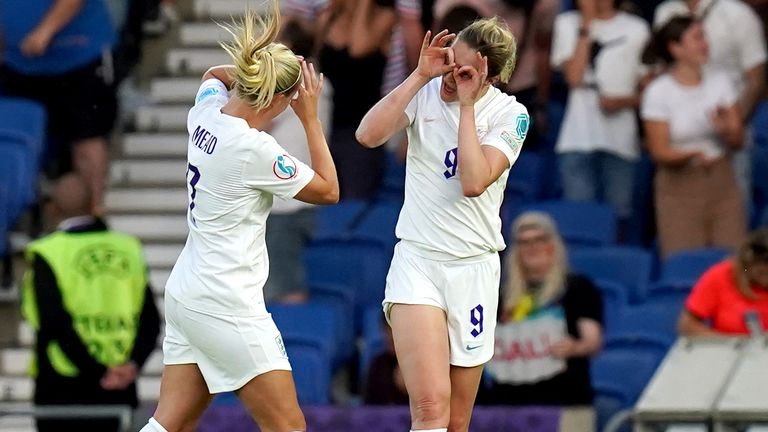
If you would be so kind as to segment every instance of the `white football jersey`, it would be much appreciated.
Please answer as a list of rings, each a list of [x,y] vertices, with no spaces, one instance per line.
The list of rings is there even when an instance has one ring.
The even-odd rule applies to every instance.
[[[222,113],[220,109],[229,99],[227,88],[218,80],[212,79],[204,82],[197,93],[195,106],[190,110],[187,123],[189,132],[187,178],[189,205],[187,210],[188,238],[167,282],[165,291],[187,307],[205,312],[244,316],[266,314],[262,289],[268,275],[268,259],[265,241],[265,224],[275,195],[282,197],[292,197],[308,184],[315,174],[311,168],[291,156],[267,133],[250,128],[245,120]]]
[[[509,172],[509,168],[480,196],[472,198],[464,197],[460,179],[461,163],[457,160],[458,146],[459,102],[445,103],[440,97],[441,78],[432,80],[417,93],[405,110],[410,122],[407,131],[409,141],[406,170],[405,199],[396,228],[397,238],[414,243],[422,249],[441,254],[448,258],[464,258],[505,249],[505,245],[501,230],[500,209]],[[492,86],[475,105],[476,127],[481,145],[493,146],[506,154],[511,168],[519,155],[530,123],[527,109],[513,98]]]

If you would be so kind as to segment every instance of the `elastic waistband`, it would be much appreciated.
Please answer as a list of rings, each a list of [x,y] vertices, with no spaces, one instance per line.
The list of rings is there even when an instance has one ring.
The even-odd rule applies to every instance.
[[[415,242],[404,240],[398,242],[397,247],[403,248],[406,252],[411,253],[420,257],[436,261],[450,261],[458,263],[464,263],[468,264],[486,261],[490,258],[498,255],[498,253],[494,251],[488,251],[477,255],[466,257],[461,257],[444,252],[427,249]]]

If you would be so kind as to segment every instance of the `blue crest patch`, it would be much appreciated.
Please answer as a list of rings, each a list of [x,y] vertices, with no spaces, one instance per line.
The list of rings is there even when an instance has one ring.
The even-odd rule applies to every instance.
[[[218,94],[219,90],[215,88],[211,87],[202,91],[197,98],[196,103],[198,103],[210,96]]]
[[[522,113],[517,116],[516,121],[516,132],[519,138],[523,140],[526,136],[529,128],[529,115]]]

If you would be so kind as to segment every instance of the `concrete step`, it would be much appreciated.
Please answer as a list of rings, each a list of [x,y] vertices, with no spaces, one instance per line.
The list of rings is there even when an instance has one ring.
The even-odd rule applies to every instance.
[[[172,157],[186,158],[187,151],[188,135],[186,131],[183,133],[132,133],[123,135],[123,155],[129,157]]]
[[[171,241],[182,243],[186,240],[188,229],[186,215],[185,213],[180,213],[176,215],[153,215],[133,214],[113,215],[108,218],[109,227],[117,231],[124,232],[132,234],[140,238],[144,243],[154,241]]]
[[[169,50],[166,59],[166,71],[172,75],[179,76],[191,76],[200,77],[208,69],[213,66],[223,64],[230,64],[232,61],[228,54],[221,48],[174,48]]]
[[[142,371],[142,375],[147,376],[159,376],[162,374],[163,366],[163,354],[161,349],[155,349],[150,355],[143,367]]]
[[[145,186],[162,186],[178,188],[186,188],[186,159],[180,159],[156,160],[117,160],[112,163],[110,169],[110,182],[113,187],[118,185]]]
[[[211,22],[189,22],[181,25],[179,29],[179,40],[180,44],[186,47],[218,47],[220,41],[226,41],[231,40],[232,36],[223,28],[218,24]],[[244,9],[241,9],[240,12],[241,14]]]
[[[158,103],[184,103],[190,108],[194,102],[195,95],[201,84],[200,78],[190,77],[176,77],[172,78],[156,78],[151,81],[150,86],[150,97],[153,102]]]
[[[165,286],[171,271],[169,267],[168,269],[151,269],[149,279],[153,290],[156,296],[162,296],[165,290]]]
[[[0,431],[7,432],[36,432],[37,430],[35,424],[34,419],[30,417],[18,416],[5,416],[0,419]]]
[[[17,335],[18,343],[22,346],[30,346],[34,344],[35,338],[35,334],[34,330],[30,324],[25,321],[21,321],[18,326]]]
[[[183,243],[173,244],[150,244],[152,243],[144,245],[145,258],[150,269],[169,269],[173,267],[184,245]]]
[[[185,214],[188,204],[188,193],[186,188],[140,188],[128,189],[114,188],[107,192],[105,201],[108,214],[173,212],[181,214]]]
[[[157,105],[155,106],[144,106],[137,109],[135,115],[135,126],[138,130],[147,132],[172,131],[187,131],[187,117],[191,105]]]
[[[8,376],[25,376],[27,375],[32,357],[32,350],[29,348],[5,348],[0,353],[0,363],[2,366],[0,369],[0,374]]]
[[[242,15],[244,11],[248,8],[256,11],[263,12],[269,3],[261,0],[194,0],[194,14],[199,19],[213,18],[229,20],[233,16]]]

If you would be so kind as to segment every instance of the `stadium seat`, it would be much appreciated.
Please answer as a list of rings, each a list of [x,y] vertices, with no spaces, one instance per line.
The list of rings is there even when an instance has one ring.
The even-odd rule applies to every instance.
[[[363,316],[362,338],[360,347],[359,370],[360,384],[363,385],[367,377],[368,369],[372,360],[385,349],[385,344],[383,332],[382,316],[383,312],[381,307],[372,306],[366,309]]]
[[[334,313],[338,317],[337,324],[337,328],[338,332],[337,337],[341,351],[341,361],[347,360],[353,356],[355,349],[354,343],[355,337],[354,317],[355,309],[355,299],[354,292],[350,287],[336,283],[321,283],[315,282],[309,285],[310,302],[327,304],[334,309]]]
[[[751,206],[754,216],[752,220],[753,226],[757,225],[760,216],[759,212],[761,209],[768,208],[768,175],[765,174],[768,173],[768,137],[763,145],[757,146],[752,149],[752,193],[753,193]],[[768,135],[767,130],[764,134]]]
[[[3,185],[7,185],[8,198],[8,211],[9,229],[14,224],[26,208],[32,203],[34,196],[32,192],[34,175],[29,158],[30,152],[26,145],[26,141],[19,136],[6,135],[0,130],[0,179]]]
[[[644,338],[664,341],[667,346],[671,345],[677,337],[677,322],[683,306],[679,299],[672,297],[659,297],[649,299],[641,304],[631,305],[623,309],[617,324],[607,332],[607,336],[618,335],[623,335],[627,336],[634,335],[640,339]]]
[[[661,264],[659,279],[650,287],[652,291],[681,289],[686,291],[693,287],[698,280],[705,271],[715,264],[726,258],[730,253],[727,249],[719,248],[697,248],[678,252],[667,257]]]
[[[313,238],[328,238],[344,236],[348,233],[350,227],[366,206],[366,202],[359,200],[344,200],[335,205],[329,206],[318,206],[315,215],[315,226],[313,234]]]
[[[400,161],[397,155],[392,151],[387,150],[386,152],[384,177],[377,197],[377,202],[391,203],[401,205],[404,199],[405,179],[406,174],[405,167],[405,163]]]
[[[386,277],[392,256],[392,251],[379,241],[368,239],[349,238],[345,239],[328,239],[313,241],[305,250],[304,256],[308,283],[339,283],[352,289],[355,293],[355,319],[356,329],[361,328],[363,310],[368,306],[379,305],[383,299]]]
[[[336,316],[334,308],[327,304],[319,302],[309,302],[302,304],[271,304],[268,310],[279,330],[286,345],[290,343],[297,343],[314,347],[322,351],[332,362],[341,357],[343,350],[337,338],[339,320],[344,318]]]
[[[607,281],[617,283],[625,287],[630,302],[637,302],[644,297],[648,284],[651,279],[653,259],[651,253],[641,248],[625,246],[605,246],[598,248],[574,248],[569,251],[569,261],[572,269],[588,276],[593,280]]]
[[[530,201],[540,199],[543,195],[542,180],[543,166],[544,162],[542,156],[534,152],[522,151],[508,175],[506,191],[515,190],[520,191],[519,195]]]
[[[292,368],[292,372],[300,405],[325,405],[330,403],[331,372],[329,360],[323,351],[314,346],[294,342],[286,339],[286,348]]]
[[[657,350],[653,349],[619,348],[613,348],[605,347],[601,353],[591,360],[590,367],[593,387],[615,389],[615,392],[622,395],[620,399],[627,405],[622,408],[626,408],[634,404],[653,375],[663,357],[659,355]]]
[[[351,227],[351,235],[358,238],[375,240],[381,242],[388,248],[393,248],[397,240],[395,233],[395,229],[400,212],[401,205],[396,203],[391,203],[379,202],[366,208],[360,216],[357,223]]]
[[[593,280],[593,282],[600,292],[602,298],[603,308],[603,325],[607,331],[616,326],[620,319],[621,313],[627,306],[629,302],[628,297],[627,288],[621,284],[613,281],[598,279]]]
[[[607,204],[592,202],[580,202],[555,200],[553,201],[542,201],[526,205],[521,208],[521,212],[531,210],[542,211],[549,214],[554,220],[562,237],[569,246],[601,246],[614,245],[616,241],[617,217],[614,210]]]
[[[8,241],[8,226],[10,222],[9,207],[9,200],[7,190],[7,185],[3,180],[3,176],[0,174],[0,258],[4,257],[7,253]],[[0,157],[2,157],[1,153]]]
[[[0,118],[0,129],[8,129],[20,132],[24,134],[29,138],[33,148],[33,153],[37,159],[39,169],[46,142],[46,131],[47,113],[45,107],[36,101],[20,98],[4,96],[0,98],[0,110],[3,114]]]

